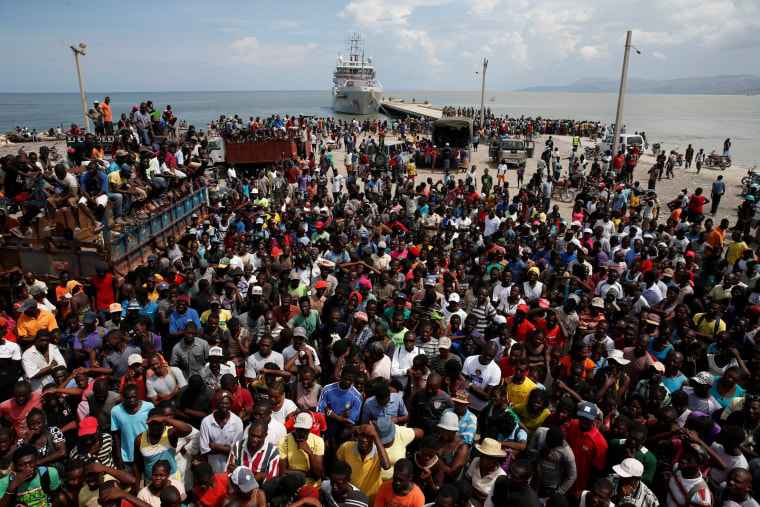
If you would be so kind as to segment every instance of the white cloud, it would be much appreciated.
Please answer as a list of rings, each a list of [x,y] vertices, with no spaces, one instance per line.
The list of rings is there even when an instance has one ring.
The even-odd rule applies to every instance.
[[[478,0],[473,2],[469,9],[468,14],[475,15],[480,15],[491,14],[496,8],[502,4],[502,0]]]
[[[587,61],[592,62],[597,60],[601,58],[607,54],[606,46],[597,46],[589,45],[578,48],[578,52],[581,58]]]
[[[235,53],[232,57],[232,63],[277,67],[290,67],[307,62],[311,54],[318,46],[314,43],[308,43],[304,45],[275,45],[261,44],[256,37],[247,37],[233,41],[229,47]]]
[[[657,59],[665,61],[666,59],[667,61],[667,57],[665,54],[658,51],[654,51],[652,54],[653,57]]]

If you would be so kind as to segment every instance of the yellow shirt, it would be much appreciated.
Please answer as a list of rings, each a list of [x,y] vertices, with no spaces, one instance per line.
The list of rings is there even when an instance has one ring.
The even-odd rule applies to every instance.
[[[520,384],[515,384],[510,381],[506,385],[506,392],[508,401],[513,405],[527,403],[528,397],[530,393],[537,386],[534,382],[527,378]]]
[[[372,450],[363,460],[358,450],[358,443],[354,441],[349,441],[344,443],[338,448],[337,455],[338,459],[346,462],[352,468],[351,483],[368,496],[369,504],[373,505],[377,492],[382,484],[380,472],[382,468],[377,450],[374,444]]]
[[[232,317],[232,313],[225,309],[219,309],[219,327],[226,332],[227,328],[227,323]],[[200,316],[200,320],[203,325],[205,325],[210,314],[211,314],[211,310],[207,310]]]
[[[109,191],[114,191],[123,187],[127,183],[127,179],[122,177],[120,171],[115,171],[109,174],[108,173],[109,187]]]
[[[282,436],[278,442],[279,458],[288,460],[288,469],[303,472],[306,476],[306,484],[319,488],[321,484],[321,479],[317,479],[310,477],[310,461],[307,453],[299,449],[292,433],[283,437]],[[315,455],[323,457],[325,448],[323,439],[309,432],[307,439],[307,443]]]
[[[393,443],[390,447],[385,448],[392,466],[389,470],[384,470],[381,466],[380,474],[382,482],[385,482],[391,480],[393,475],[395,463],[407,456],[407,446],[414,441],[415,433],[413,429],[408,427],[396,425],[396,431]]]
[[[700,333],[713,336],[718,333],[726,330],[726,326],[725,322],[721,318],[717,329],[715,329],[715,325],[718,321],[717,319],[709,322],[705,313],[699,313],[694,316],[693,321],[696,327],[696,331]]]
[[[742,258],[743,251],[749,247],[745,242],[741,241],[737,242],[731,241],[733,242],[729,243],[726,255],[726,259],[729,264],[733,266],[738,260]]]

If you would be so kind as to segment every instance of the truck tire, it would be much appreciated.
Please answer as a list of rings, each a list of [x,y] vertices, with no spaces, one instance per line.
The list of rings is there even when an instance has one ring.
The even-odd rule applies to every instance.
[[[386,153],[382,152],[378,152],[375,156],[374,161],[376,167],[386,167],[388,163],[388,157]]]

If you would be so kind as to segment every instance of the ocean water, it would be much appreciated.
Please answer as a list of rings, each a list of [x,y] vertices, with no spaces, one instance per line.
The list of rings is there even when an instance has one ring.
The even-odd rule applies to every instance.
[[[760,162],[757,152],[757,136],[760,131],[760,96],[645,95],[627,95],[623,117],[628,132],[645,131],[650,142],[661,141],[667,150],[677,146],[683,151],[690,142],[696,149],[722,151],[723,140],[728,137],[732,140],[731,154],[735,162],[751,166]],[[339,115],[332,111],[330,91],[258,91],[254,92],[153,92],[110,93],[115,119],[142,101],[153,100],[155,107],[162,110],[169,103],[179,118],[201,127],[222,115],[238,114],[244,118],[277,114],[306,115],[350,119],[351,115]],[[617,94],[579,94],[486,92],[485,106],[497,114],[563,119],[589,120],[610,123],[614,121],[617,102]],[[12,131],[17,125],[46,130],[62,123],[67,127],[73,122],[83,123],[79,93],[41,94],[16,94],[0,93],[0,132]],[[479,108],[481,96],[479,92],[385,91],[384,96],[429,103],[438,107],[449,105]],[[106,94],[92,92],[87,95],[88,104],[97,99],[102,101]]]

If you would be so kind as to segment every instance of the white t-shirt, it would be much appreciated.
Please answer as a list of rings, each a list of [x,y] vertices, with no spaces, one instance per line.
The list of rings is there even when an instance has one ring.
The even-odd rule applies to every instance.
[[[0,346],[0,350],[3,349],[9,350],[13,353],[11,360],[21,361],[22,358],[19,345],[16,343],[7,340]]]
[[[265,364],[271,362],[277,364],[280,369],[284,369],[284,359],[282,354],[276,351],[272,351],[268,357],[264,358],[257,352],[251,355],[246,359],[245,366],[245,376],[252,379],[256,377]]]
[[[279,411],[273,411],[271,416],[272,420],[276,421],[284,425],[286,421],[286,417],[290,414],[298,410],[298,408],[292,400],[285,398],[282,406]]]
[[[340,174],[336,176],[331,177],[332,189],[333,192],[340,192],[344,183],[344,177]],[[347,162],[348,165],[351,162]]]
[[[483,390],[489,386],[494,386],[498,385],[501,379],[501,372],[497,364],[492,361],[485,366],[480,363],[480,356],[470,356],[465,361],[463,366],[462,373],[470,378],[472,383]],[[481,410],[487,405],[487,401],[479,399],[475,396],[470,396],[470,406],[477,411]]]
[[[296,352],[292,344],[283,350],[282,355],[285,362],[289,361],[296,353]],[[312,354],[315,367],[320,365],[318,356],[314,348],[308,345],[305,345],[306,349]],[[296,359],[295,365],[300,366],[307,363],[302,363],[300,359]]]
[[[721,444],[714,442],[710,446],[721,459],[725,462],[727,466],[726,470],[720,470],[714,467],[711,468],[707,476],[719,484],[725,481],[730,471],[735,468],[740,468],[749,469],[749,463],[741,452],[738,456],[734,456],[727,454],[724,448]]]
[[[503,176],[506,174],[508,167],[506,164],[499,164],[497,170],[497,176]]]

